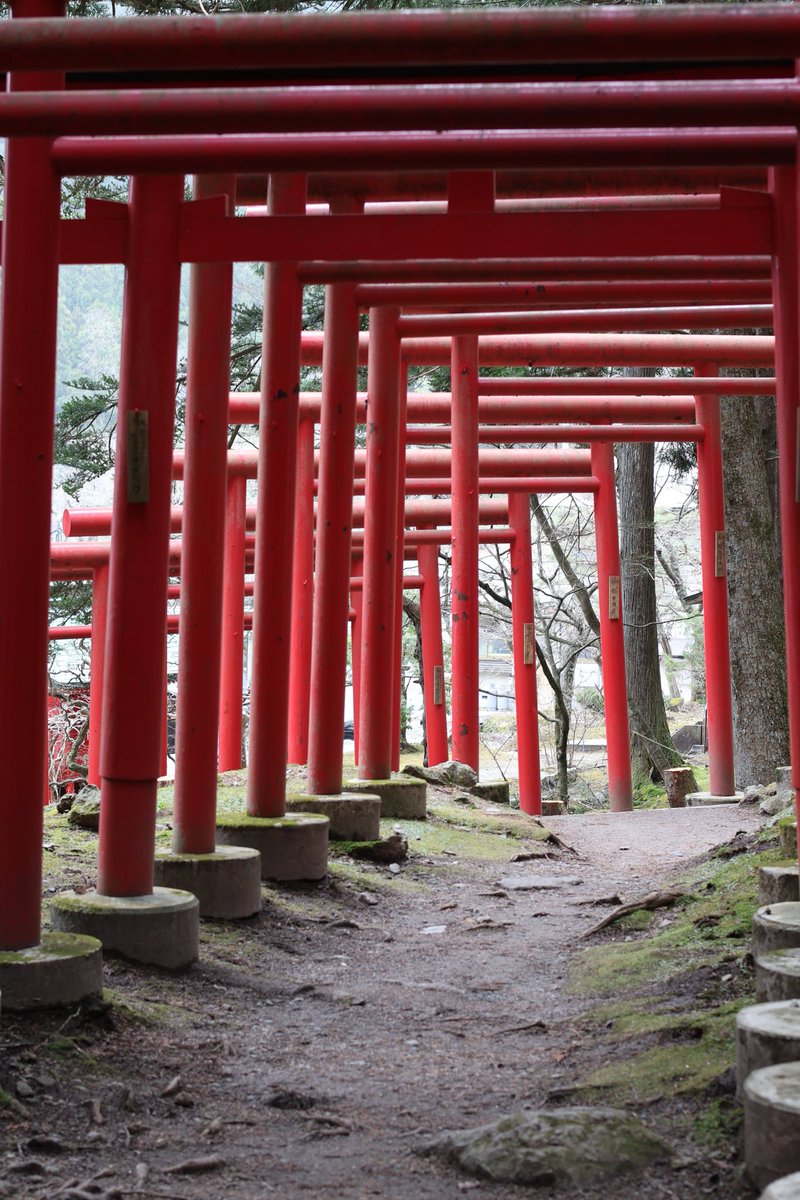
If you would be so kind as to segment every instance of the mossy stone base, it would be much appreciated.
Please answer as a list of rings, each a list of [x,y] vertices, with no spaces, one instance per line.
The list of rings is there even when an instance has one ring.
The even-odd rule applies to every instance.
[[[329,821],[329,838],[333,840],[359,842],[373,841],[380,838],[381,799],[378,795],[344,793],[340,795],[314,795],[292,794],[286,796],[286,812],[305,812],[316,813],[326,816]]]
[[[751,1073],[744,1084],[745,1140],[745,1173],[755,1188],[764,1188],[776,1180],[800,1170],[800,1138],[796,1135],[800,1124],[800,1062],[767,1067]]]
[[[198,898],[200,917],[233,920],[248,918],[261,911],[262,902],[260,853],[255,849],[235,846],[220,846],[212,854],[198,855],[160,851],[156,852],[154,867],[154,880],[158,886],[188,891]]]
[[[102,994],[102,947],[98,938],[70,933],[43,933],[39,945],[18,951],[0,951],[0,999],[3,1008],[12,1011],[27,1011],[74,1005]]]
[[[736,1022],[736,1063],[737,1093],[741,1098],[745,1080],[754,1071],[780,1063],[800,1061],[800,1000],[789,1000],[779,1002],[751,1005],[739,1011]]]
[[[759,908],[754,915],[752,925],[752,953],[756,959],[768,951],[800,946],[800,902],[785,902]]]
[[[800,947],[791,947],[767,952],[755,957],[756,987],[756,1001],[762,1003],[800,999]]]
[[[553,799],[547,800],[543,799],[541,803],[541,815],[546,816],[561,816],[565,814],[565,806],[562,801]]]
[[[732,795],[716,795],[710,792],[698,792],[690,793],[685,797],[687,806],[707,806],[737,804],[742,801],[744,797],[744,793],[738,792]]]
[[[787,858],[792,859],[796,859],[798,854],[797,835],[797,823],[795,817],[789,817],[780,818],[777,823],[780,849],[782,854]]]
[[[426,800],[427,786],[424,780],[406,776],[396,776],[390,779],[380,780],[366,780],[356,779],[346,780],[343,785],[343,791],[377,795],[381,802],[381,818],[413,820],[422,820],[427,818],[427,809]]]
[[[490,803],[509,805],[510,800],[510,790],[508,782],[504,781],[497,781],[493,782],[479,783],[469,789],[470,794]]]
[[[759,867],[759,888],[758,892],[759,902],[761,906],[789,902],[796,902],[800,900],[800,880],[797,861],[787,861],[783,863]]]
[[[327,817],[316,813],[293,813],[289,816],[272,818],[254,817],[245,812],[217,814],[217,840],[219,844],[248,847],[258,850],[261,856],[261,879],[283,882],[316,881],[327,876],[329,822]]]
[[[136,962],[158,966],[170,970],[186,969],[197,961],[199,950],[199,905],[196,897],[189,892],[157,887],[151,894],[128,897],[106,896],[93,891],[83,894],[67,891],[53,899],[51,911],[52,928],[63,932],[88,934],[100,940],[106,953],[118,955]]]

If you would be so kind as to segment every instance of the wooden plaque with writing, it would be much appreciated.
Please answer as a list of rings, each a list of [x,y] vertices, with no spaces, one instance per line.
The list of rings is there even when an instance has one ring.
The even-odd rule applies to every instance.
[[[127,415],[126,466],[127,499],[129,503],[147,503],[149,499],[149,471],[148,414],[147,410],[132,410]]]

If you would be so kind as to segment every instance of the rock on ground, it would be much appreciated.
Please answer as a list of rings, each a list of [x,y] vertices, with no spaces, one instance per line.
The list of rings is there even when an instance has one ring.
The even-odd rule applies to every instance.
[[[403,773],[422,779],[429,783],[443,787],[454,787],[472,789],[478,782],[478,775],[471,767],[466,764],[455,761],[448,761],[431,767],[421,767],[411,764],[404,767]]]
[[[85,788],[80,794],[71,807],[67,816],[67,820],[70,825],[97,832],[99,828],[100,808],[100,790],[96,788]]]
[[[435,1154],[476,1176],[496,1181],[535,1186],[562,1185],[586,1185],[641,1168],[670,1157],[671,1151],[667,1143],[651,1132],[636,1118],[621,1110],[589,1107],[570,1107],[561,1109],[520,1112],[503,1117],[490,1124],[465,1131],[446,1132],[423,1147],[423,1153]]]

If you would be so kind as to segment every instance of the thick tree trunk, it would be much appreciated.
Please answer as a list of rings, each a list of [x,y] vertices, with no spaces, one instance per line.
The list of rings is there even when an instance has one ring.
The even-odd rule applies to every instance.
[[[650,444],[624,444],[617,448],[622,589],[627,681],[630,700],[632,769],[634,788],[651,779],[661,780],[665,766],[678,766],[682,760],[674,748],[668,728],[661,684],[655,582],[654,512],[654,446]]]
[[[736,779],[739,786],[775,779],[775,768],[789,761],[788,727],[782,599],[774,536],[769,466],[762,437],[765,422],[762,402],[746,397],[726,397],[721,404],[724,457],[725,508],[730,624],[732,690]]]

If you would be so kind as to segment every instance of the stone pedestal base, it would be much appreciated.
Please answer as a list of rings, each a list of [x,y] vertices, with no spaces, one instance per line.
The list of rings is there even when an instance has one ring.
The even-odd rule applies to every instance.
[[[562,801],[553,799],[545,800],[543,799],[541,805],[541,816],[561,816],[565,814],[565,806]]]
[[[752,1072],[781,1063],[800,1061],[800,1001],[790,1000],[774,1003],[766,1003],[749,1006],[738,1012],[736,1024],[736,1059],[737,1093],[741,1098],[745,1081]]]
[[[26,1011],[75,1005],[102,994],[102,949],[100,941],[94,937],[65,933],[44,933],[38,946],[16,951],[0,951],[0,1001],[2,1008],[11,1011]]]
[[[169,970],[180,970],[190,966],[198,959],[199,927],[199,906],[196,897],[188,892],[158,887],[151,894],[131,897],[112,897],[90,892],[81,895],[68,891],[54,898],[51,913],[53,928],[63,932],[88,934],[99,939],[105,953],[114,954],[137,962],[159,966]]]
[[[796,902],[800,900],[800,888],[797,861],[787,861],[783,863],[759,867],[759,903],[763,906],[789,902]]]
[[[725,796],[715,795],[709,792],[695,792],[687,794],[686,799],[687,806],[707,806],[727,804],[737,804],[745,797],[741,791],[729,796]]]
[[[761,1200],[800,1200],[800,1171],[774,1182],[762,1193]]]
[[[232,920],[248,918],[261,911],[261,855],[254,849],[235,846],[219,846],[214,853],[203,855],[179,854],[163,851],[156,852],[154,867],[154,879],[158,886],[190,892],[198,898],[200,917]]]
[[[496,781],[476,784],[469,790],[471,794],[487,802],[491,803],[508,805],[510,801],[510,788],[508,782],[504,781]]]
[[[366,780],[354,779],[346,780],[343,785],[343,792],[365,793],[379,796],[381,803],[381,817],[395,819],[418,820],[426,819],[427,814],[426,799],[427,786],[424,780],[403,776],[398,776],[385,780]]]
[[[797,823],[794,817],[789,816],[778,819],[777,828],[781,853],[788,859],[796,860],[798,854],[797,831]]]
[[[786,1000],[800,999],[800,947],[770,951],[757,956],[755,960],[756,984],[756,999],[758,1003],[768,1003]]]
[[[777,1180],[800,1170],[800,1138],[796,1135],[800,1124],[800,1063],[789,1063],[764,1068],[750,1074],[744,1085],[745,1135],[745,1169],[747,1177],[755,1188],[763,1188]]]
[[[800,946],[800,902],[787,902],[758,908],[753,918],[752,929],[752,952],[755,959],[770,951]]]
[[[349,841],[374,841],[380,839],[381,798],[377,795],[344,793],[340,795],[286,795],[286,812],[305,812],[321,814],[330,820],[329,837],[334,840]]]
[[[261,856],[261,879],[274,881],[317,881],[327,876],[329,820],[322,815],[305,812],[279,818],[267,818],[253,817],[245,812],[233,813],[217,813],[217,839],[220,844],[247,847],[258,850]]]

